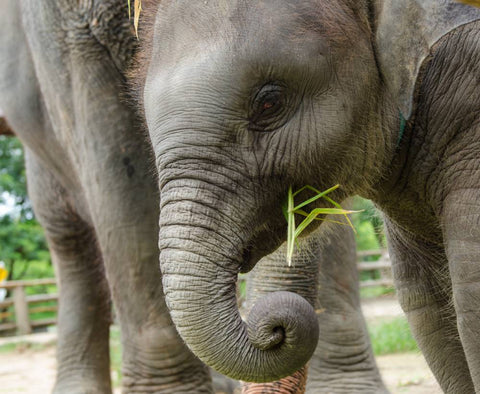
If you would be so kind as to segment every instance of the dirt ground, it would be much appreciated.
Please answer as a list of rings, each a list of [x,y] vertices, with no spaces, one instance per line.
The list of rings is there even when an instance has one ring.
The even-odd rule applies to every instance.
[[[0,352],[0,394],[46,394],[50,393],[54,383],[56,366],[55,357],[55,334],[37,334],[28,338],[16,339],[20,342],[35,343],[31,346],[21,346],[14,350],[6,352]],[[438,394],[442,393],[432,374],[428,368],[422,355],[418,353],[406,353],[381,356],[376,358],[384,380],[392,394]],[[368,320],[381,317],[401,315],[402,311],[394,299],[385,299],[362,302],[362,308]],[[0,339],[0,345],[4,345],[8,340]],[[116,389],[114,394],[119,394],[120,390]]]
[[[384,381],[392,394],[399,394],[403,393],[414,394],[439,394],[443,393],[426,363],[423,357],[420,353],[404,353],[402,354],[396,354],[380,356],[376,357],[377,362]]]
[[[49,346],[41,349],[30,348],[11,352],[0,353],[0,393],[5,394],[47,394],[51,392],[55,376],[55,346]],[[421,355],[416,353],[405,353],[377,357],[378,364],[385,382],[388,387],[393,394],[401,393],[416,394],[438,394],[442,393]],[[121,393],[117,389],[114,394]]]

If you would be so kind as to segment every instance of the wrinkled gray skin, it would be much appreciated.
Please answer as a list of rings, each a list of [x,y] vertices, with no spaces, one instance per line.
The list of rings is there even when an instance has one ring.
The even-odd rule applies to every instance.
[[[355,193],[371,199],[384,211],[395,279],[400,301],[423,353],[445,393],[480,392],[480,342],[478,338],[480,286],[480,213],[479,40],[478,10],[444,0],[374,1],[361,0],[307,1],[269,0],[258,2],[212,0],[205,2],[164,1],[158,7],[148,73],[143,93],[146,117],[158,168],[161,202],[160,229],[160,261],[167,304],[177,329],[194,353],[219,371],[244,380],[271,380],[292,373],[302,361],[291,349],[307,347],[296,341],[303,332],[285,333],[285,341],[258,341],[269,335],[241,322],[232,294],[238,272],[253,267],[260,257],[277,248],[286,239],[286,225],[280,209],[290,184],[295,190],[309,183],[322,191],[338,183],[343,186],[331,196],[338,201]],[[409,120],[402,138],[400,109]],[[269,311],[260,311],[265,321],[258,326],[269,328]],[[283,308],[287,320],[294,314],[291,303]],[[281,313],[277,306],[275,318]]]
[[[269,293],[277,291],[291,291],[301,295],[315,306],[320,330],[320,338],[314,353],[308,364],[307,394],[324,393],[387,393],[378,371],[372,352],[370,341],[364,318],[361,312],[359,293],[359,280],[355,242],[353,231],[348,227],[332,225],[322,227],[300,244],[301,248],[295,255],[290,268],[285,261],[285,245],[272,254],[262,259],[248,275],[247,290],[247,310],[251,308],[257,300]],[[286,393],[291,391],[283,391],[275,385],[271,385],[272,392]]]
[[[122,331],[123,357],[123,392],[199,393],[212,391],[209,373],[203,364],[191,354],[177,334],[166,310],[158,270],[158,220],[159,205],[156,173],[151,168],[153,155],[131,107],[120,98],[125,80],[124,73],[136,46],[126,17],[124,1],[85,2],[71,6],[62,0],[50,5],[34,1],[0,0],[3,18],[0,27],[0,105],[26,150],[29,193],[37,215],[45,229],[60,285],[59,333],[57,358],[58,370],[54,393],[111,393],[108,350],[111,298],[115,303]],[[236,386],[233,382],[214,374],[213,387],[229,392]],[[343,303],[343,293],[339,295],[323,300],[323,305],[335,306]],[[369,363],[373,381],[378,378],[376,369]],[[357,270],[349,265],[345,273],[348,277]],[[358,310],[358,304],[346,302],[346,314],[351,304]],[[322,367],[323,375],[330,374],[330,367]],[[315,258],[311,266],[315,272],[317,266]],[[279,260],[279,251],[272,259]],[[354,288],[352,297],[358,296]]]
[[[122,333],[123,363],[123,392],[210,393],[212,388],[208,370],[186,347],[173,326],[165,305],[158,270],[158,220],[159,210],[158,187],[151,165],[152,156],[146,139],[137,126],[139,122],[131,108],[119,98],[124,81],[124,69],[133,53],[135,41],[126,15],[124,1],[73,1],[1,0],[0,47],[0,104],[11,126],[25,146],[29,193],[37,216],[45,230],[60,286],[57,376],[54,393],[71,394],[111,393],[108,341],[112,297],[115,305]]]

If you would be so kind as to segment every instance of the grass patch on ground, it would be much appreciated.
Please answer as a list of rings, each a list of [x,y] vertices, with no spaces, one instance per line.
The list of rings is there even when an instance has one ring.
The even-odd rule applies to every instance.
[[[362,299],[375,298],[380,297],[386,295],[394,295],[396,290],[392,287],[380,286],[375,286],[373,287],[369,287],[361,288],[360,291],[360,296]]]
[[[373,351],[375,355],[380,355],[415,351],[419,351],[418,347],[412,335],[407,321],[405,317],[398,317],[393,319],[383,320],[376,320],[368,323],[368,329],[372,344]]]
[[[28,350],[36,351],[40,351],[45,349],[53,345],[53,344],[36,343],[22,342],[16,342],[12,343],[8,343],[1,345],[0,346],[0,353],[21,352]]]
[[[8,344],[0,345],[0,353],[7,353],[15,351],[17,348],[18,343],[6,343]]]
[[[110,357],[111,365],[112,385],[115,387],[119,387],[121,383],[122,375],[122,368],[121,370],[122,358],[121,335],[120,330],[118,326],[111,326],[110,331]]]

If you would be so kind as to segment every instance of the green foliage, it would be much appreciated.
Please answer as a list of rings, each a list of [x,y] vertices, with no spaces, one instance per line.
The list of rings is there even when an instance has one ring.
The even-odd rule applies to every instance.
[[[0,261],[5,261],[5,268],[9,271],[7,280],[28,279],[50,277],[54,275],[48,250],[42,228],[33,217],[33,212],[26,193],[26,181],[23,149],[18,139],[12,137],[0,136],[0,204],[5,203],[7,196],[14,201],[15,207],[13,212],[0,217]],[[29,288],[28,293],[35,293],[36,289]]]
[[[384,320],[371,322],[368,326],[368,330],[370,335],[373,351],[375,355],[379,355],[411,351],[419,351],[418,347],[410,331],[406,317],[399,317],[386,321]]]
[[[394,295],[396,290],[392,287],[380,286],[375,286],[373,287],[366,287],[360,288],[360,295],[362,299],[371,298],[375,298],[380,297],[386,295]]]
[[[57,306],[57,301],[47,301],[49,302],[35,303],[30,310],[30,318],[32,321],[45,319],[49,318],[53,318],[57,316],[57,311],[55,307]],[[32,309],[34,307],[36,311]],[[43,308],[43,310],[38,310]]]
[[[0,136],[0,204],[5,202],[6,194],[15,199],[15,206],[19,209],[20,218],[24,219],[33,217],[32,210],[27,197],[26,186],[26,180],[23,149],[19,140],[13,137]]]
[[[18,343],[7,343],[6,344],[0,345],[0,353],[10,353],[17,350]]]
[[[375,233],[375,230],[372,225],[370,221],[356,221],[359,223],[354,224],[357,231],[356,237],[357,245],[357,250],[375,250],[381,247],[379,243],[378,238]]]
[[[379,249],[385,247],[386,243],[383,231],[383,220],[371,201],[357,196],[353,200],[353,210],[358,211],[359,212],[352,216],[352,221],[357,231],[356,238],[358,250],[366,250]]]
[[[112,383],[114,387],[120,386],[122,377],[122,357],[121,334],[119,328],[116,326],[111,326],[110,331],[110,356],[112,375]]]
[[[23,221],[7,215],[0,218],[0,245],[2,245],[0,253],[0,260],[5,262],[9,280],[21,279],[31,279],[47,277],[52,277],[54,274],[42,227],[33,219]]]
[[[47,348],[53,344],[51,343],[34,343],[22,341],[20,342],[7,343],[0,346],[0,353],[23,352],[28,349],[34,351],[41,351]]]

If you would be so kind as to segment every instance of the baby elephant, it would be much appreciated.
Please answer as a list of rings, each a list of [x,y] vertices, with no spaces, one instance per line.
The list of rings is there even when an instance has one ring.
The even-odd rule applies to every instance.
[[[262,382],[286,377],[305,364],[314,349],[309,336],[287,323],[294,309],[308,310],[300,298],[279,293],[274,313],[250,311],[251,322],[243,325],[233,295],[238,271],[247,271],[286,240],[287,227],[280,209],[290,187],[295,191],[309,185],[324,191],[339,183],[341,187],[329,195],[335,202],[356,194],[373,200],[384,214],[397,292],[415,337],[442,389],[449,393],[480,393],[480,268],[480,45],[480,9],[448,0],[267,0],[258,2],[211,0],[204,2],[157,1],[148,13],[154,33],[144,39],[143,49],[148,65],[139,71],[139,91],[154,152],[160,191],[160,262],[166,299],[175,326],[191,350],[207,364],[239,380]],[[310,208],[331,206],[330,199],[318,199]],[[316,318],[302,314],[307,325]],[[280,321],[282,312],[285,324],[269,324]]]

